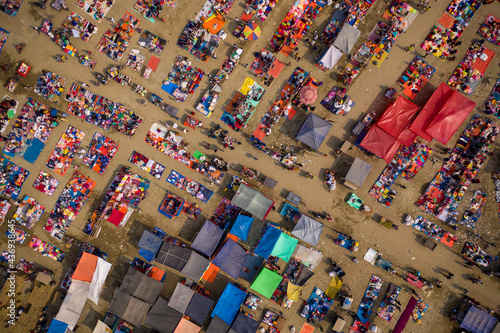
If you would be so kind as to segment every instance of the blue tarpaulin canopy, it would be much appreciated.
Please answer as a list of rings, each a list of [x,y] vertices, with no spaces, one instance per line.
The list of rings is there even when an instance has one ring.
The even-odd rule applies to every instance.
[[[271,255],[272,251],[282,232],[278,229],[269,225],[258,245],[255,250],[255,254],[256,254],[266,259]]]
[[[246,241],[250,230],[250,228],[254,220],[254,218],[249,216],[243,215],[239,215],[235,221],[233,226],[231,229],[230,233],[236,236],[244,241]]]
[[[295,138],[300,141],[315,150],[318,150],[323,141],[327,135],[329,131],[332,126],[332,124],[318,116],[312,113],[306,118],[306,119]]]
[[[460,327],[465,329],[473,333],[490,333],[493,329],[495,325],[498,321],[495,317],[484,311],[479,309],[475,306],[471,306],[464,319]]]
[[[211,222],[207,220],[204,224],[196,237],[193,242],[191,246],[194,249],[210,257],[213,253],[218,244],[223,233],[223,229]]]
[[[54,319],[53,319],[49,328],[48,329],[47,333],[64,333],[67,331],[68,325],[68,324],[58,320]]]
[[[140,248],[139,253],[142,257],[144,257],[147,261],[151,261],[155,257],[161,246],[163,242],[162,238],[157,236],[151,232],[147,230],[145,230],[138,243],[138,247]]]
[[[246,297],[247,293],[231,284],[227,284],[227,285],[224,291],[212,312],[211,317],[217,316],[229,325],[231,325],[238,312],[241,305]]]
[[[248,254],[245,249],[244,249],[233,240],[229,238],[216,256],[213,260],[212,263],[228,274],[235,279],[238,279],[240,273],[246,261]]]

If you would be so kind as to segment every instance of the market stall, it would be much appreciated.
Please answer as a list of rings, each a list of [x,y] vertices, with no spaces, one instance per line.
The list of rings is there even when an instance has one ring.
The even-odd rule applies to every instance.
[[[44,70],[43,70],[36,83],[34,88],[34,92],[40,96],[45,98],[52,102],[57,103],[64,89],[66,83],[66,79],[54,73]]]
[[[1,11],[12,17],[13,17],[17,14],[19,10],[23,0],[2,0],[2,4],[0,7],[0,11]]]
[[[132,49],[129,55],[127,60],[126,65],[135,71],[139,71],[140,72],[145,60],[145,56],[141,55],[139,50],[133,49]]]
[[[81,39],[86,42],[92,37],[92,35],[96,34],[98,30],[97,26],[84,19],[80,16],[73,12],[62,22],[62,27],[67,29],[71,29],[73,36]]]
[[[188,94],[193,94],[201,81],[205,73],[200,69],[192,66],[190,61],[185,57],[177,55],[167,80],[163,82],[162,89],[171,95],[179,101],[185,101]]]
[[[332,87],[332,88],[322,101],[320,102],[323,106],[334,114],[346,116],[351,110],[353,106],[354,108],[355,103],[346,93],[346,89],[342,88]]]
[[[334,46],[332,45],[326,50],[324,52],[318,59],[317,63],[316,61],[316,66],[322,70],[325,71],[333,69],[342,56],[343,55],[341,51]]]
[[[360,303],[359,307],[357,311],[357,316],[360,322],[367,323],[370,316],[372,312],[372,309],[377,298],[384,281],[380,278],[374,275],[372,275],[369,282],[368,286]]]
[[[404,89],[402,93],[411,99],[414,99],[416,96],[427,83],[430,79],[435,71],[435,68],[431,66],[424,60],[420,56],[416,56],[398,80],[397,83]]]
[[[4,157],[0,155],[0,195],[16,200],[20,193],[21,189],[30,172],[14,164]]]
[[[359,189],[362,185],[364,181],[369,174],[371,170],[372,166],[368,163],[359,158],[356,157],[349,170],[344,180],[344,185],[354,190]]]
[[[28,245],[32,249],[37,252],[41,252],[42,256],[46,256],[50,258],[59,262],[61,262],[64,258],[66,254],[56,247],[55,246],[44,241],[35,236],[33,236]]]
[[[7,138],[7,142],[2,151],[8,156],[21,156],[30,163],[34,163],[44,148],[54,128],[58,125],[55,108],[50,111],[48,107],[28,97],[12,129]]]
[[[134,135],[143,120],[141,116],[134,112],[125,108],[122,104],[111,101],[104,97],[93,93],[74,83],[66,96],[66,101],[68,101],[68,112],[87,121],[105,130],[112,128],[130,137]]]
[[[440,169],[423,194],[417,201],[417,206],[444,221],[448,221],[453,216],[467,189],[486,160],[491,149],[491,145],[495,140],[500,130],[493,122],[476,114],[471,120],[458,140],[449,157]]]
[[[88,166],[93,170],[99,173],[99,174],[103,174],[118,149],[119,145],[115,142],[109,138],[103,135],[98,132],[96,132],[91,141],[90,145],[82,159],[82,163]]]
[[[464,225],[468,227],[473,229],[476,227],[478,220],[481,216],[486,203],[487,195],[479,190],[474,191],[470,206],[464,213],[462,220],[460,220],[459,224]]]
[[[25,196],[19,205],[16,211],[13,216],[19,224],[28,228],[28,229],[32,229],[37,221],[39,221],[45,209],[45,208],[32,198],[28,196]]]
[[[158,19],[163,9],[167,5],[173,8],[177,5],[175,0],[137,0],[133,7],[133,9],[140,13],[147,19],[153,23],[155,23],[155,20]]]
[[[105,32],[96,49],[103,53],[107,56],[116,61],[120,60],[129,44],[132,36],[140,23],[136,18],[126,11],[124,16],[119,20],[116,27]]]
[[[96,183],[77,171],[75,171],[63,190],[50,214],[48,219],[43,229],[59,240],[62,240],[69,227],[75,220],[88,199]]]
[[[5,95],[0,103],[0,134],[3,134],[8,125],[11,118],[13,118],[16,113],[19,104],[17,100],[13,99],[6,95]]]
[[[224,229],[232,222],[235,220],[241,211],[241,208],[231,203],[232,202],[224,197],[214,211],[212,215],[209,220],[220,227]]]
[[[70,125],[57,144],[45,165],[48,168],[54,171],[59,175],[64,176],[73,160],[78,149],[85,135],[85,133],[81,131]]]
[[[500,19],[497,18],[492,15],[488,15],[484,22],[480,27],[478,31],[478,34],[488,41],[494,44],[499,45],[500,45]]]
[[[319,38],[320,38],[323,43],[328,46],[332,45],[345,22],[351,7],[351,1],[341,1],[336,9],[327,25]]]
[[[198,111],[202,114],[208,117],[211,115],[214,110],[216,105],[219,98],[219,93],[221,92],[221,88],[219,85],[215,84],[211,89],[207,90],[196,107],[197,112]]]
[[[412,225],[414,228],[425,233],[429,237],[446,245],[452,247],[457,239],[456,236],[448,232],[439,226],[435,224],[420,216],[418,216],[414,221]]]
[[[204,202],[207,203],[213,194],[213,192],[201,184],[189,178],[183,176],[174,170],[168,175],[166,181],[175,186],[184,190],[191,195]]]
[[[144,30],[144,31],[140,36],[137,44],[160,56],[164,49],[168,41],[154,34],[147,30]]]
[[[391,321],[395,312],[396,308],[394,304],[401,290],[401,287],[397,286],[391,282],[389,288],[383,300],[380,304],[377,314],[379,317],[389,322]]]
[[[237,93],[226,108],[221,118],[221,120],[233,129],[239,129],[246,124],[256,109],[265,91],[262,87],[253,80],[247,77]]]
[[[150,159],[139,153],[135,151],[134,151],[128,161],[145,171],[149,173],[153,176],[158,179],[160,179],[165,169],[165,167],[155,161]]]
[[[324,319],[328,311],[333,303],[333,299],[330,299],[323,291],[316,287],[315,286],[303,309],[300,314],[303,317],[314,322],[318,322]]]
[[[101,22],[114,3],[115,0],[77,0],[76,3],[81,9],[96,20],[96,21]]]
[[[484,103],[482,107],[483,108],[485,113],[487,114],[491,114],[497,117],[498,118],[500,118],[500,78],[496,83],[491,92],[488,96]]]
[[[464,57],[447,82],[449,86],[468,95],[472,94],[479,84],[479,82],[484,75],[487,68],[496,53],[484,46],[484,40],[480,40],[472,43]]]
[[[5,200],[0,200],[0,225],[4,223],[7,214],[11,206],[12,206],[8,199],[3,199]]]
[[[6,30],[0,27],[0,54],[10,33]]]
[[[462,250],[461,255],[471,261],[478,266],[482,268],[487,268],[491,264],[494,259],[491,255],[488,254],[477,245],[470,242],[465,242]]]

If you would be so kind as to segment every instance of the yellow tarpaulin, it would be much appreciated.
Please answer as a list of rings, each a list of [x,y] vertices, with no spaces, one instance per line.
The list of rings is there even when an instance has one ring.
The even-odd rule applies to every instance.
[[[329,286],[325,294],[325,295],[331,299],[334,299],[336,295],[340,289],[342,285],[342,281],[338,276],[334,276],[331,281]]]
[[[287,291],[287,298],[293,301],[297,301],[296,302],[300,301],[301,287],[288,282]]]
[[[251,89],[251,88],[255,82],[254,80],[248,77],[247,77],[244,82],[242,86],[239,91],[242,94],[246,96]]]

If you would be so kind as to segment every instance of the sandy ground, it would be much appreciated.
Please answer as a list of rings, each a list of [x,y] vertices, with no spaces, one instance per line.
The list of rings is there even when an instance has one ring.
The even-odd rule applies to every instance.
[[[396,86],[396,81],[416,53],[424,55],[421,49],[406,53],[403,49],[412,43],[420,44],[448,5],[448,1],[431,2],[431,11],[419,16],[406,33],[400,36],[387,59],[379,69],[370,64],[347,90],[357,104],[347,117],[335,116],[318,104],[332,86],[339,86],[335,79],[345,62],[345,57],[335,70],[325,73],[313,66],[313,59],[318,54],[301,41],[299,48],[303,56],[300,63],[279,53],[278,58],[291,63],[268,90],[245,130],[237,133],[229,129],[231,135],[244,143],[235,150],[216,153],[231,163],[230,174],[236,174],[242,165],[256,169],[279,182],[275,190],[259,187],[263,192],[276,200],[279,208],[289,190],[303,197],[302,211],[326,211],[334,216],[333,221],[327,222],[318,248],[328,257],[339,263],[347,274],[343,281],[354,297],[353,311],[357,309],[371,274],[404,287],[400,300],[408,301],[407,283],[364,261],[354,265],[348,252],[332,243],[329,237],[336,230],[349,234],[361,243],[357,257],[362,257],[369,247],[376,249],[401,269],[416,268],[427,278],[442,277],[439,273],[443,268],[455,273],[454,279],[443,281],[443,288],[428,294],[418,291],[430,307],[420,325],[409,322],[406,332],[442,332],[452,330],[453,325],[447,318],[448,310],[458,303],[460,285],[466,287],[472,297],[496,311],[500,310],[500,292],[497,278],[483,276],[484,285],[472,285],[468,278],[471,273],[480,274],[476,267],[472,272],[464,268],[458,255],[461,245],[449,248],[439,243],[433,252],[417,243],[418,230],[401,226],[398,231],[384,228],[344,203],[351,190],[340,185],[330,194],[321,182],[328,168],[342,172],[344,164],[330,155],[343,141],[349,139],[351,128],[369,112],[382,112],[389,101],[383,96],[388,86]],[[104,315],[114,290],[125,274],[128,263],[137,253],[136,244],[143,230],[158,226],[170,234],[191,241],[203,223],[211,214],[222,197],[230,198],[232,194],[214,186],[215,194],[207,205],[201,202],[202,216],[194,221],[181,216],[174,220],[167,219],[156,210],[167,190],[183,196],[187,194],[165,182],[166,175],[173,169],[206,185],[207,179],[167,157],[143,141],[151,123],[176,121],[151,104],[145,107],[140,104],[141,99],[127,87],[111,81],[108,85],[89,89],[140,113],[145,119],[133,139],[112,131],[104,133],[121,145],[106,172],[101,176],[84,165],[79,169],[97,183],[95,191],[66,235],[81,241],[88,239],[82,229],[91,212],[99,203],[115,172],[124,166],[151,180],[150,194],[123,229],[105,223],[99,238],[91,242],[109,254],[109,261],[114,265],[98,306],[88,302],[81,317],[78,332],[91,332],[96,319]],[[296,66],[311,71],[314,78],[325,83],[320,88],[315,114],[335,121],[332,130],[320,149],[320,153],[301,153],[298,161],[304,163],[304,170],[319,176],[314,180],[305,182],[304,172],[286,172],[269,157],[251,147],[248,138]],[[160,87],[162,80],[166,78],[176,55],[188,56],[196,66],[214,75],[236,42],[245,52],[240,63],[252,63],[253,53],[265,47],[292,4],[293,0],[281,0],[262,27],[263,32],[260,40],[242,42],[229,35],[217,51],[218,58],[202,63],[175,45],[186,22],[194,17],[204,2],[180,0],[176,8],[166,8],[163,13],[167,22],[151,23],[132,10],[134,0],[121,0],[113,6],[107,16],[118,20],[127,10],[141,20],[139,28],[149,30],[169,40],[157,71],[148,81],[129,69],[124,70],[137,82],[181,110],[180,117],[194,110],[196,104],[208,87],[208,81],[204,79],[195,93],[183,103],[174,103]],[[72,59],[63,64],[57,63],[53,56],[62,52],[47,36],[38,34],[29,27],[38,24],[49,15],[58,27],[69,12],[58,13],[50,7],[42,11],[25,1],[15,18],[0,13],[0,26],[12,32],[0,56],[0,64],[26,61],[34,68],[23,83],[32,86],[43,68],[68,78],[67,90],[74,81],[90,83],[93,79],[92,72]],[[33,197],[47,208],[42,220],[29,232],[69,252],[62,264],[33,252],[26,244],[17,246],[17,258],[26,258],[55,271],[58,278],[70,267],[78,250],[78,243],[69,249],[41,229],[70,175],[56,176],[62,183],[51,198],[31,186],[68,124],[63,123],[55,129],[37,162],[33,165],[14,157],[13,162],[31,171],[22,192]],[[367,192],[386,165],[383,160],[367,156],[356,148],[348,152],[353,157],[360,157],[373,165],[372,172],[357,193],[378,214],[400,222],[404,214],[421,215],[439,224],[436,218],[422,212],[413,204],[435,175],[441,164],[428,162],[412,182],[402,181],[409,189],[400,191],[390,209],[382,208]],[[479,174],[482,184],[473,184],[463,199],[459,214],[468,207],[473,190],[481,189],[489,195],[484,213],[476,229],[486,240],[495,243],[499,238],[498,211],[494,198],[494,186],[490,176],[499,164],[498,149]],[[478,28],[488,13],[500,13],[500,3],[479,8],[461,39],[462,43],[453,62],[443,62],[431,55],[425,59],[438,69],[430,82],[416,98],[416,103],[422,107],[440,82],[447,79],[465,53]],[[191,131],[184,135],[191,148],[207,153],[203,148],[208,143],[217,146],[215,141],[207,137],[208,127],[217,123],[222,111],[247,76],[254,77],[249,70],[239,65],[224,85],[218,106],[211,118],[203,119],[204,129]],[[268,147],[286,147],[297,150],[302,146],[292,138],[306,115],[300,110],[293,122],[280,120],[266,140]],[[163,178],[158,181],[126,161],[134,149],[166,166]],[[481,113],[480,106],[491,90],[500,73],[497,55],[471,99],[479,104],[473,113]],[[315,285],[326,291],[329,281],[329,264],[326,260],[315,269],[316,273],[304,289],[302,298],[307,299]],[[354,50],[358,47],[381,16],[388,4],[378,0],[360,27],[362,33]],[[81,40],[73,40],[72,44],[80,50],[93,50],[111,23],[105,20],[98,24],[99,32],[86,43]],[[87,133],[82,146],[88,145],[94,133],[102,130],[71,115],[68,122]],[[281,309],[290,324],[300,328],[305,321],[299,314],[303,305],[295,303],[290,310]],[[55,105],[21,88],[13,95],[23,105],[26,95],[64,111],[68,104],[63,101]],[[234,19],[244,11],[244,1],[237,1],[228,16],[227,31],[231,32],[236,26]],[[326,7],[315,21],[310,31],[323,30],[334,10]],[[229,280],[220,273],[214,284],[207,287],[215,300]],[[117,63],[95,51],[96,70],[100,72]],[[162,295],[168,299],[180,277],[170,271]],[[386,333],[393,328],[399,316],[398,311],[390,324],[372,316],[372,320]],[[331,329],[331,322],[337,315],[336,302],[321,325],[325,329]],[[23,304],[24,291],[32,288],[19,278],[18,303]],[[248,245],[252,245],[264,222],[254,223]],[[7,73],[0,73],[0,96],[6,95],[2,85],[13,73],[14,67]],[[266,300],[253,315],[260,320],[264,308],[278,308]],[[271,212],[269,219],[292,229],[276,212]],[[1,250],[6,248],[6,222],[0,229]],[[12,43],[25,42],[27,46],[21,55],[16,54]],[[137,48],[144,54],[145,50],[135,45],[140,35],[135,33],[128,49]],[[60,302],[55,295],[50,303],[50,312],[55,312]],[[85,18],[90,18],[70,1],[68,7]],[[465,126],[465,121],[447,147],[452,147]],[[462,226],[456,233],[462,241],[468,239]],[[25,332],[27,327],[15,326],[12,331]],[[488,42],[488,47],[498,53],[500,48]],[[497,255],[497,249],[489,247],[490,254]],[[431,146],[441,148],[441,144],[432,141]],[[349,326],[353,320],[344,314]],[[240,279],[239,283],[248,287],[247,282]],[[226,176],[223,186],[228,183],[230,177]],[[385,283],[381,296],[389,285]],[[374,311],[383,297],[379,297]],[[4,318],[5,306],[0,313]]]

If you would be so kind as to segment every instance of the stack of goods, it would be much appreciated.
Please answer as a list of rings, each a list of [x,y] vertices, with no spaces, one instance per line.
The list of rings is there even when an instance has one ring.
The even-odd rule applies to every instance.
[[[419,299],[412,313],[411,318],[414,321],[420,323],[420,321],[422,317],[427,310],[429,306],[421,300]]]
[[[138,44],[139,45],[158,55],[161,55],[167,42],[166,40],[154,34],[147,30],[145,30],[141,35],[139,39]]]
[[[95,237],[99,234],[101,224],[104,219],[116,226],[124,226],[133,212],[138,206],[141,201],[148,195],[149,181],[135,174],[130,173],[124,168],[115,176],[98,208],[94,211],[91,217],[85,227],[84,232]]]
[[[414,228],[425,233],[426,235],[435,240],[443,243],[450,247],[452,247],[457,239],[457,237],[435,224],[420,216],[418,216],[414,221],[412,225]]]
[[[61,289],[68,290],[71,284],[71,279],[74,272],[79,263],[83,253],[89,253],[97,256],[103,259],[103,260],[107,260],[108,254],[101,251],[97,248],[88,243],[82,243],[78,254],[71,268],[68,270],[61,283]]]
[[[432,151],[429,147],[417,140],[416,140],[408,147],[402,145],[391,161],[386,167],[381,174],[370,190],[369,193],[376,198],[378,202],[382,204],[386,208],[390,206],[397,192],[390,188],[400,174],[407,180],[411,181],[418,172],[424,165]]]
[[[196,171],[219,184],[220,184],[225,174],[221,170],[222,168],[217,165],[219,163],[213,163],[199,160],[188,152],[182,141],[184,139],[166,128],[156,123],[154,123],[145,137],[146,142],[168,156],[174,159],[193,170]]]
[[[89,40],[91,36],[97,32],[98,28],[94,25],[73,12],[66,18],[66,20],[62,23],[62,27],[66,29],[71,29],[74,36],[78,34],[81,39],[85,41],[85,42]]]
[[[92,17],[99,22],[101,22],[108,12],[113,4],[115,0],[77,0],[76,4],[84,11]]]
[[[339,114],[344,116],[348,114],[348,113],[352,108],[355,104],[351,98],[346,94],[346,88],[340,88],[332,87],[332,88],[324,99],[320,103],[326,108],[334,114],[339,115]]]
[[[274,326],[277,322],[277,321],[280,317],[280,315],[270,310],[266,310],[263,317],[262,322],[270,326]]]
[[[201,208],[199,208],[197,204],[191,203],[185,200],[182,207],[181,212],[189,218],[195,220],[197,219],[201,212]]]
[[[278,100],[274,102],[269,110],[260,121],[258,128],[254,131],[253,136],[258,139],[262,140],[271,133],[271,129],[283,115],[287,115],[290,120],[292,117],[291,113],[295,113],[291,106],[292,101],[298,94],[304,84],[308,81],[309,73],[298,67],[294,72],[285,85],[281,92]]]
[[[243,52],[243,50],[239,48],[235,48],[232,52],[229,57],[227,57],[221,66],[220,69],[213,78],[213,82],[217,85],[221,86],[233,71],[236,67]]]
[[[470,228],[474,229],[476,227],[478,220],[481,216],[485,205],[486,204],[487,194],[477,190],[473,193],[473,197],[470,205],[466,212],[465,211],[463,218],[458,224],[465,225]]]
[[[422,196],[417,201],[417,206],[429,213],[433,214],[443,221],[447,221],[452,218],[468,187],[484,163],[493,147],[492,145],[496,138],[500,129],[491,120],[475,115],[471,120],[457,142],[451,153],[449,158],[445,159],[445,162]]]
[[[0,3],[0,10],[10,16],[14,17],[18,12],[20,7],[23,0],[1,0]]]
[[[63,135],[55,147],[45,166],[50,169],[54,171],[59,175],[64,176],[73,160],[77,150],[79,147],[85,135],[84,131],[81,131],[70,125],[67,130]]]
[[[473,262],[480,267],[486,268],[490,265],[494,258],[481,249],[480,247],[474,244],[469,242],[465,242],[464,246],[461,252],[462,256],[468,259]]]
[[[21,258],[19,263],[16,265],[16,269],[24,272],[28,274],[32,274],[36,272],[36,270],[35,263],[32,262],[23,258]]]
[[[26,239],[29,235],[28,233],[17,227],[14,227],[13,230],[10,226],[7,230],[6,235],[8,236],[9,240],[11,239],[14,241],[18,242],[19,244],[23,244]]]
[[[264,89],[253,80],[247,77],[239,91],[235,95],[226,108],[221,118],[222,121],[235,130],[239,129],[246,124],[256,109],[265,91]]]
[[[320,12],[325,4],[323,1],[311,0],[297,0],[286,15],[270,42],[270,46],[273,51],[276,52],[280,51],[287,56],[298,44]]]
[[[28,229],[32,229],[37,221],[39,221],[45,209],[44,207],[37,202],[32,198],[26,195],[20,203],[13,217],[18,221],[20,225],[27,227]]]
[[[258,306],[261,302],[261,298],[249,292],[243,304],[245,306],[251,310],[257,310]]]
[[[166,168],[162,165],[153,160],[148,158],[141,154],[135,151],[134,151],[128,161],[145,171],[149,173],[153,176],[158,179],[160,179],[165,169]]]
[[[300,314],[301,316],[306,318],[309,321],[315,321],[315,322],[323,320],[326,314],[332,305],[333,300],[326,296],[326,295],[323,291],[316,287],[315,287],[311,295],[307,301],[303,309]]]
[[[118,22],[117,26],[113,29],[108,30],[103,36],[97,47],[98,50],[114,60],[119,61],[123,55],[130,42],[130,40],[140,22],[134,17],[130,13],[126,12],[122,19]]]
[[[5,200],[0,200],[0,225],[4,221],[9,210],[12,205],[10,203],[8,199],[3,199]]]
[[[353,4],[349,9],[348,15],[345,22],[356,28],[364,21],[364,18],[371,7],[376,0],[360,0]],[[407,5],[403,2],[396,2],[390,5],[400,6]]]
[[[168,191],[164,199],[158,208],[159,212],[171,219],[173,219],[179,215],[183,206],[185,200],[181,197],[174,194]]]
[[[482,4],[476,0],[453,0],[447,8],[430,33],[421,45],[422,49],[431,54],[444,60],[449,56],[452,48],[458,45],[458,40],[466,28],[475,13]]]
[[[44,226],[44,230],[50,233],[54,237],[61,241],[69,227],[74,221],[85,204],[96,184],[95,182],[76,171],[70,179],[62,192],[49,216],[48,220]]]
[[[54,73],[43,70],[41,75],[39,77],[34,88],[35,93],[42,97],[46,98],[52,102],[57,103],[64,89],[64,85],[66,84],[66,79]]]
[[[17,199],[20,193],[22,187],[25,181],[29,174],[28,171],[14,164],[1,155],[0,157],[0,195],[11,198],[15,200]]]
[[[240,20],[244,21],[243,15],[246,15],[250,17],[254,15],[262,21],[262,22],[266,20],[272,10],[278,2],[278,0],[247,0],[246,9]]]
[[[175,0],[137,0],[133,7],[134,9],[140,13],[146,18],[154,23],[159,16],[165,5],[168,5],[175,8],[176,4]]]
[[[480,35],[488,41],[497,45],[500,45],[500,19],[497,18],[491,15],[488,15],[485,21],[480,27],[478,31],[479,36]]]
[[[102,96],[95,94],[74,83],[65,98],[69,103],[68,108],[68,112],[85,120],[105,130],[113,128],[120,132],[125,134],[130,137],[134,135],[143,120],[143,118],[134,112],[126,109],[123,105],[109,100]]]
[[[22,156],[31,163],[34,163],[45,146],[54,128],[58,123],[56,122],[57,118],[55,112],[51,112],[47,106],[37,102],[28,96],[27,100],[8,137],[7,142],[3,150],[6,155],[11,156]]]
[[[224,229],[238,216],[242,209],[235,205],[231,204],[231,201],[223,197],[221,201],[212,215],[209,219],[209,221],[215,224]]]
[[[191,195],[204,202],[207,203],[213,194],[213,192],[201,184],[189,178],[183,176],[176,171],[172,170],[168,177],[166,181],[173,185],[186,191]]]
[[[41,253],[44,256],[46,256],[54,260],[61,262],[64,258],[66,254],[56,247],[55,246],[43,241],[34,235],[33,237],[29,243],[28,246],[34,250]]]
[[[96,61],[91,59],[88,55],[80,55],[79,58],[80,62],[83,66],[88,67],[91,69],[94,69],[97,63]]]
[[[279,75],[285,66],[285,63],[277,59],[272,53],[265,50],[256,53],[256,57],[253,62],[251,66],[251,70],[256,76],[261,77],[264,84],[269,87]]]
[[[42,170],[40,172],[33,185],[33,187],[46,194],[50,196],[54,195],[53,194],[56,190],[59,184],[59,180],[58,180]]]
[[[219,98],[219,94],[221,90],[220,86],[216,85],[211,89],[206,91],[201,100],[196,107],[196,110],[206,116],[210,116],[212,112],[215,108],[215,106]]]
[[[450,87],[467,94],[472,94],[477,87],[487,68],[496,53],[484,46],[484,40],[480,40],[478,41],[474,41],[469,48],[464,58],[452,74],[447,83]]]
[[[198,59],[207,62],[210,56],[216,57],[215,50],[219,45],[221,39],[226,36],[224,30],[221,30],[226,21],[225,17],[234,4],[234,0],[207,0],[194,20],[188,22],[183,31],[177,43],[178,45],[187,50]]]
[[[414,99],[416,96],[427,83],[430,79],[435,71],[435,68],[431,66],[424,60],[420,56],[416,56],[405,71],[398,80],[397,83],[404,89],[403,93],[411,99]]]
[[[114,156],[119,146],[120,145],[109,138],[97,132],[96,132],[91,141],[90,146],[85,155],[82,161],[85,165],[89,166],[93,171],[99,172],[99,174],[103,174],[109,164],[111,160]]]
[[[499,118],[500,118],[500,79],[499,79],[494,86],[492,91],[485,101],[482,107],[483,107],[485,113],[494,115]]]
[[[401,287],[395,285],[391,283],[389,289],[379,307],[377,314],[379,317],[389,322],[390,322],[393,317],[396,308],[394,303],[400,293]]]
[[[0,27],[0,54],[1,54],[2,49],[5,44],[6,41],[9,35],[9,32]]]
[[[3,134],[10,120],[15,114],[17,110],[19,103],[15,100],[5,95],[3,99],[0,103],[0,133]]]
[[[323,43],[328,46],[332,45],[345,22],[350,8],[350,5],[345,1],[341,1],[339,6],[334,13],[322,34],[320,38]]]
[[[185,101],[188,94],[193,94],[199,84],[205,73],[200,69],[191,66],[191,62],[185,57],[177,55],[172,68],[169,73],[168,80],[163,83],[162,89],[166,91],[178,100],[181,101]]]
[[[24,62],[21,62],[16,70],[16,73],[21,76],[25,78],[31,69],[31,65],[30,67],[27,63]]]
[[[382,279],[374,275],[372,275],[369,282],[368,286],[365,292],[357,311],[357,316],[362,323],[367,323],[370,315],[371,315],[374,304],[380,290],[384,282]]]
[[[140,71],[144,63],[145,58],[144,56],[140,54],[139,50],[133,49],[132,49],[127,60],[126,65],[127,66],[131,68],[135,71]]]

